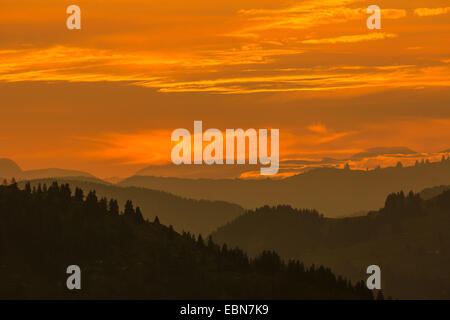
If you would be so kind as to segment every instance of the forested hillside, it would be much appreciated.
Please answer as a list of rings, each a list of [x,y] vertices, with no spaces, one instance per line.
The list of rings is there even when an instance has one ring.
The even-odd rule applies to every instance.
[[[374,264],[381,266],[383,287],[386,293],[399,298],[450,298],[450,189],[439,195],[428,200],[423,200],[420,195],[412,192],[406,195],[402,192],[392,194],[388,196],[382,209],[369,212],[366,216],[335,219],[325,218],[314,210],[297,210],[288,206],[264,207],[246,213],[213,233],[213,239],[219,243],[225,242],[233,246],[238,245],[252,255],[263,250],[275,250],[284,258],[300,259],[308,264],[317,263],[329,266],[338,273],[358,280],[365,275],[367,266]]]
[[[30,181],[32,187],[45,184],[49,185],[56,180],[62,184],[69,184],[74,188],[78,187],[83,190],[86,194],[92,190],[96,191],[98,197],[113,198],[117,200],[119,205],[123,206],[127,200],[131,200],[142,209],[144,217],[153,220],[157,215],[162,223],[168,225],[172,225],[176,231],[182,232],[183,230],[197,233],[208,234],[220,226],[232,220],[243,212],[243,208],[238,205],[221,201],[194,200],[184,198],[165,192],[138,187],[121,187],[105,183],[99,183],[91,181],[84,181],[80,179],[66,179],[62,178],[54,179],[50,178]],[[19,182],[19,187],[23,188],[27,182]]]
[[[372,299],[372,294],[361,281],[354,285],[323,267],[306,267],[298,261],[283,262],[276,253],[265,251],[250,260],[242,250],[216,245],[211,240],[205,241],[201,236],[195,237],[188,233],[180,234],[161,224],[157,218],[152,223],[145,220],[140,209],[127,200],[124,210],[120,210],[116,200],[99,199],[94,191],[86,195],[78,187],[73,194],[68,184],[32,187],[28,183],[22,191],[14,184],[0,186],[0,298],[145,298],[160,299],[171,298],[198,299],[257,299],[261,298],[280,299],[321,299],[326,298],[349,299]],[[69,291],[66,287],[66,267],[74,264],[80,266],[82,273],[82,290]]]

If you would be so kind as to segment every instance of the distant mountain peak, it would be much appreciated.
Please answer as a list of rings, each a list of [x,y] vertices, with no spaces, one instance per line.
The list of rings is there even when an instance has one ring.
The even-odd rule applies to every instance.
[[[62,169],[58,168],[51,168],[28,170],[22,170],[13,160],[6,158],[0,158],[0,177],[6,179],[14,178],[17,179],[24,180],[54,177],[78,177],[95,178],[94,176],[88,173],[83,171]]]
[[[0,158],[0,177],[6,177],[17,176],[21,174],[22,173],[22,169],[12,160],[7,158]]]

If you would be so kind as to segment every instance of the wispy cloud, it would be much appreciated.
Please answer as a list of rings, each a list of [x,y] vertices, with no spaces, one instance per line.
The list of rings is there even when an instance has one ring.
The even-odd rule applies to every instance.
[[[317,123],[308,126],[308,130],[315,133],[326,134],[328,132],[327,128],[323,124]]]
[[[46,49],[12,51],[8,50],[0,51],[0,80],[9,82],[30,81],[106,82],[125,82],[143,87],[154,88],[162,92],[204,92],[233,94],[267,92],[315,91],[385,86],[392,87],[431,86],[448,86],[450,82],[448,78],[449,66],[445,59],[439,64],[432,66],[399,65],[368,66],[310,67],[298,69],[298,71],[280,68],[266,71],[241,71],[238,77],[234,76],[225,77],[213,69],[219,66],[233,66],[241,63],[245,65],[266,64],[272,63],[275,56],[286,55],[302,52],[297,49],[279,49],[265,50],[257,48],[242,48],[233,52],[214,52],[208,51],[196,56],[164,57],[143,52],[123,52],[119,53],[111,51],[68,47],[54,47]],[[366,35],[343,36],[335,38],[307,40],[309,44],[345,43],[390,38],[396,35],[380,33],[370,33]],[[204,73],[190,76],[191,70],[196,70],[200,65],[203,69]]]
[[[355,0],[335,0],[333,1],[307,1],[302,4],[280,9],[257,9],[241,10],[239,13],[247,17],[253,25],[246,27],[235,33],[236,35],[245,34],[255,34],[255,32],[273,29],[306,29],[318,26],[329,25],[367,18],[366,8],[361,7],[357,8],[347,6],[360,2]],[[382,15],[383,19],[398,19],[406,17],[406,10],[400,9],[382,8]]]
[[[377,87],[399,88],[404,87],[431,86],[450,86],[448,75],[450,69],[448,65],[442,65],[433,67],[397,66],[383,66],[367,67],[359,72],[348,73],[341,70],[325,70],[319,73],[311,69],[300,74],[264,76],[253,76],[234,78],[222,78],[209,80],[177,81],[166,82],[162,81],[142,82],[137,84],[147,87],[157,88],[162,92],[211,92],[233,94],[268,92],[317,91],[323,91]]]
[[[418,8],[414,10],[414,14],[421,17],[434,16],[436,16],[446,14],[450,12],[450,7],[445,7],[441,8]]]
[[[272,61],[272,57],[293,54],[300,54],[304,51],[294,48],[277,48],[265,49],[257,45],[249,45],[237,49],[223,50],[205,50],[188,54],[172,54],[172,56],[147,52],[125,52],[87,48],[61,46],[39,49],[5,50],[0,50],[0,80],[11,82],[28,81],[57,81],[80,82],[98,82],[103,81],[116,82],[120,81],[129,82],[143,81],[148,82],[172,76],[175,68],[179,73],[192,68],[211,68],[221,66],[264,64]]]
[[[303,40],[302,43],[309,44],[325,44],[346,43],[352,43],[364,41],[379,40],[389,39],[392,38],[396,38],[398,34],[378,32],[371,33],[352,35],[346,35],[332,38],[316,39]]]
[[[148,130],[148,131],[129,133],[109,133],[94,137],[76,137],[75,139],[86,143],[88,147],[84,151],[79,153],[80,156],[96,160],[112,160],[119,161],[123,164],[155,164],[168,162],[172,145],[170,140],[171,130]]]

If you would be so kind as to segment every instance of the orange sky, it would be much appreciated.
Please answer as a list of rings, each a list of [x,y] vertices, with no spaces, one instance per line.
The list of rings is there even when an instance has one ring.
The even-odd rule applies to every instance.
[[[0,6],[0,95],[1,99],[0,156],[13,159],[24,169],[55,167],[85,170],[101,177],[129,175],[148,164],[168,162],[170,158],[170,133],[179,126],[192,130],[193,120],[202,120],[205,128],[279,128],[281,159],[319,159],[325,157],[345,158],[366,148],[381,146],[406,146],[419,152],[434,153],[450,148],[450,4],[448,0],[402,0],[380,1],[330,0],[326,1],[222,0],[209,1],[133,0],[84,0],[67,2],[58,0],[2,0]],[[373,3],[382,7],[382,30],[367,30],[365,8]],[[82,13],[82,30],[66,30],[66,7],[71,4],[80,5]]]

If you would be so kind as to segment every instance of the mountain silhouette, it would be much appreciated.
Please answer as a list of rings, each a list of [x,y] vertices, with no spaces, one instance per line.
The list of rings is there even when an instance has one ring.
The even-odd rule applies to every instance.
[[[261,166],[260,164],[239,164],[216,165],[218,164],[196,166],[188,165],[176,165],[172,163],[159,165],[150,165],[136,172],[136,176],[172,177],[177,178],[202,179],[234,179],[242,177],[245,173],[256,172],[258,177]],[[331,158],[324,158],[320,160],[304,160],[300,159],[292,160],[280,160],[280,173],[291,170],[295,167],[299,170],[303,171],[308,170],[308,166],[316,166],[337,164],[344,161]]]
[[[75,177],[96,178],[87,172],[75,170],[70,170],[55,168],[51,168],[31,170],[22,170],[14,161],[9,159],[4,158],[0,160],[0,178],[7,179],[15,178],[17,180],[34,179],[54,177]]]
[[[0,177],[8,178],[13,177],[19,176],[22,172],[21,168],[13,161],[9,159],[5,158],[1,158],[0,161]]]
[[[382,288],[387,294],[404,299],[450,299],[450,279],[447,274],[450,267],[450,190],[446,191],[428,200],[423,200],[419,194],[410,193],[406,195],[402,192],[390,194],[386,199],[384,207],[379,210],[369,212],[366,216],[334,219],[324,217],[315,210],[298,210],[289,206],[263,207],[256,210],[247,212],[230,223],[218,229],[212,236],[214,241],[242,248],[251,255],[264,250],[274,250],[284,258],[300,258],[307,264],[319,263],[329,266],[337,272],[353,279],[359,279],[365,274],[367,266],[375,264],[380,266],[382,274]]]
[[[128,200],[122,211],[113,199],[99,198],[94,190],[85,195],[81,189],[75,189],[73,194],[69,186],[53,183],[49,186],[33,187],[29,184],[21,191],[16,184],[0,186],[0,281],[0,298],[7,299],[200,299],[373,299],[372,294],[361,280],[354,285],[344,278],[335,276],[329,269],[322,266],[306,267],[296,259],[285,263],[275,252],[265,251],[250,259],[241,249],[229,249],[226,245],[218,246],[211,239],[205,240],[187,233],[180,234],[160,223],[157,217],[152,223],[144,219],[140,208]],[[66,283],[68,266],[75,265],[81,269],[82,290],[67,290]]]
[[[418,163],[414,166],[404,167],[400,166],[376,169],[368,171],[331,168],[318,168],[284,179],[263,179],[257,180],[235,179],[189,179],[137,176],[130,177],[119,183],[120,186],[134,186],[166,191],[181,196],[196,199],[218,200],[236,203],[248,209],[269,205],[287,204],[297,208],[315,208],[327,216],[333,217],[340,216],[360,211],[366,211],[382,207],[387,194],[396,190],[413,190],[417,192],[426,188],[438,185],[446,185],[450,183],[450,160],[444,157],[443,161],[430,163],[426,162]]]
[[[417,154],[417,152],[410,149],[406,147],[400,147],[402,146],[398,147],[380,147],[370,148],[362,152],[354,154],[351,158],[352,159],[358,159],[388,155],[406,155]]]
[[[252,165],[248,164],[238,165],[216,165],[218,164],[197,166],[187,165],[176,165],[172,163],[158,165],[150,165],[136,172],[136,176],[170,177],[177,178],[202,179],[226,179],[247,178],[250,173],[257,173],[249,175],[253,178],[258,178],[261,164]],[[357,153],[346,159],[336,159],[327,157],[313,160],[299,159],[280,160],[279,169],[279,173],[289,173],[289,175],[298,174],[319,167],[335,167],[339,165],[343,165],[349,161],[355,161],[383,156],[390,157],[403,157],[419,154],[415,151],[403,146],[396,147],[377,147],[366,149],[365,151]]]

